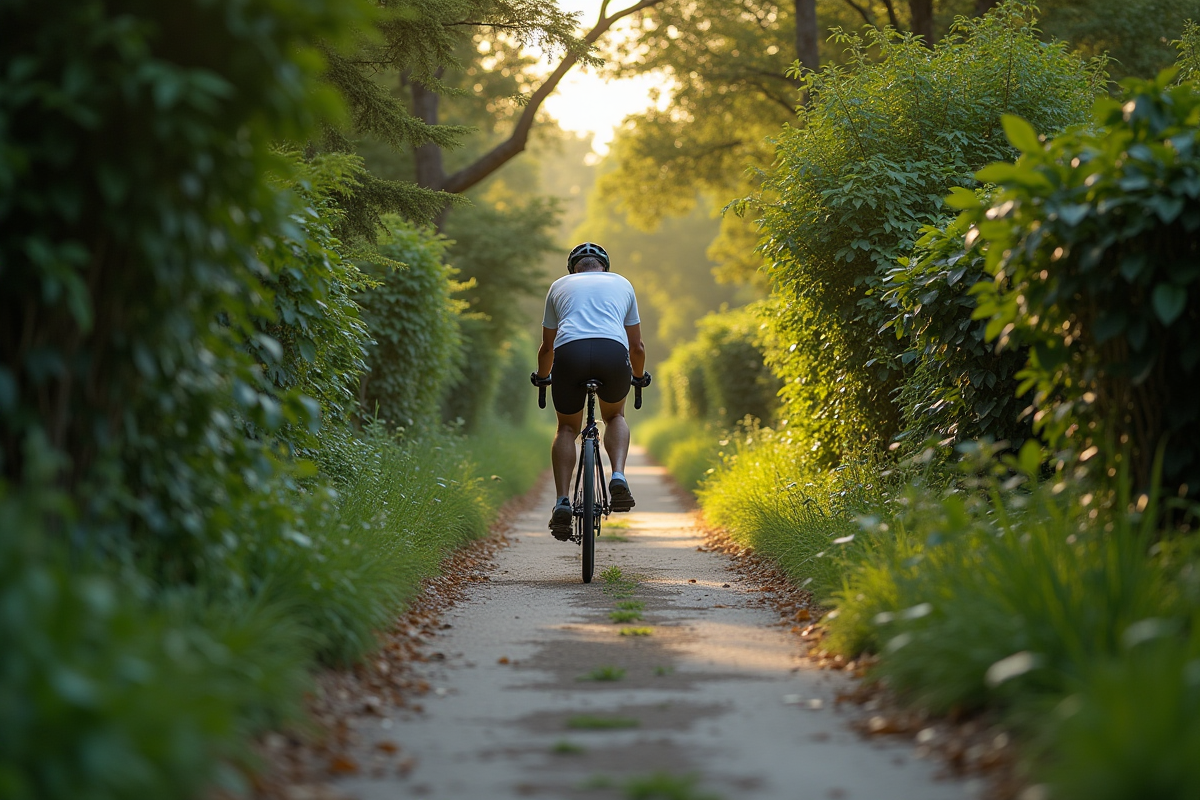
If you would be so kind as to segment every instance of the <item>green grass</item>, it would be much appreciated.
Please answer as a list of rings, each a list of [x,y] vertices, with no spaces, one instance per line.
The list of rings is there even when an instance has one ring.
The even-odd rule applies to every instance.
[[[614,666],[607,665],[595,668],[588,673],[578,678],[578,680],[585,681],[595,681],[599,682],[616,681],[622,680],[626,674],[626,670],[622,668]]]
[[[635,728],[640,726],[640,721],[636,718],[616,716],[576,715],[569,718],[566,723],[568,728],[582,730],[599,730]]]
[[[645,609],[645,604],[643,601],[631,600],[625,600],[616,603],[616,608],[621,610],[632,611],[641,611]]]
[[[711,467],[718,461],[720,431],[709,424],[692,420],[686,420],[664,414],[639,424],[636,429],[637,439],[655,459],[669,471],[679,485],[694,492],[707,477]]]
[[[600,575],[605,584],[603,591],[612,597],[621,598],[631,596],[637,587],[637,581],[630,577],[625,576],[620,567],[613,565],[602,571]]]
[[[606,530],[626,530],[630,528],[630,524],[628,520],[620,519],[605,521],[603,528]]]
[[[700,792],[697,786],[699,779],[697,775],[674,775],[663,772],[657,772],[649,775],[631,778],[623,786],[626,797],[630,800],[720,800],[718,795]]]
[[[638,621],[642,619],[642,612],[631,610],[614,610],[608,614],[611,621],[615,623],[625,623]]]
[[[670,666],[656,666],[654,669],[654,674],[659,677],[666,676],[674,672],[674,668]]]
[[[564,739],[557,742],[551,747],[551,752],[560,755],[578,755],[586,752],[586,748],[580,745]]]
[[[805,448],[798,447],[789,434],[755,428],[725,442],[725,459],[698,493],[707,520],[725,529],[735,540],[776,561],[792,581],[810,589],[821,600],[841,588],[847,563],[853,563],[865,546],[862,521],[870,520],[890,488],[878,477],[879,469],[870,463],[827,472],[809,464]]]
[[[623,628],[619,631],[619,635],[624,636],[632,636],[636,637],[643,636],[650,636],[654,632],[652,627],[627,627]]]

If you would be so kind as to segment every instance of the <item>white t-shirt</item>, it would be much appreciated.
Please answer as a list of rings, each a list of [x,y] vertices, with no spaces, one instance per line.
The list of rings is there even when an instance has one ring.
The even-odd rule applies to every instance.
[[[546,298],[543,327],[557,330],[554,345],[556,349],[571,341],[587,338],[607,338],[615,340],[628,347],[628,338],[624,327],[640,324],[634,289],[628,280],[616,273],[593,271],[564,276],[553,283]]]

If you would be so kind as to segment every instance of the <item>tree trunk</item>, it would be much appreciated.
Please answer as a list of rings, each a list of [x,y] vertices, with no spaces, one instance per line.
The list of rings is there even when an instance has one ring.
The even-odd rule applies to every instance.
[[[816,71],[819,67],[818,28],[816,9],[816,0],[795,0],[795,33],[796,55],[800,64],[804,69]]]
[[[974,9],[976,15],[981,16],[985,14],[997,5],[998,5],[999,0],[975,0]]]
[[[909,0],[912,32],[922,37],[924,42],[927,46],[932,46],[935,42],[933,22],[933,0]]]

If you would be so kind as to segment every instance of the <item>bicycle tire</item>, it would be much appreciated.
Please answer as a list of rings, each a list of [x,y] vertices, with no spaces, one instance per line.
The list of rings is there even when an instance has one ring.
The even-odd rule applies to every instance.
[[[595,563],[595,527],[598,517],[595,500],[596,490],[596,479],[597,443],[593,440],[585,440],[583,451],[582,477],[583,481],[582,492],[583,496],[581,526],[582,564],[582,579],[585,584],[592,581]]]

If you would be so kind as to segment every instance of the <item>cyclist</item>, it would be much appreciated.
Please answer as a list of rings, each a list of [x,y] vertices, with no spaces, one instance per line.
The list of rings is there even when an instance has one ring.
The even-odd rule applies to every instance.
[[[645,351],[634,289],[627,279],[611,271],[607,251],[591,241],[576,246],[567,257],[568,275],[553,282],[546,299],[542,342],[538,351],[538,368],[532,379],[543,380],[553,372],[552,396],[559,423],[552,448],[552,462],[557,498],[548,527],[557,540],[569,541],[573,512],[568,494],[576,458],[575,443],[582,429],[587,380],[595,379],[602,383],[597,393],[605,428],[603,441],[612,466],[609,493],[613,512],[627,512],[636,505],[624,472],[629,443],[629,431],[624,415],[624,404],[633,379],[644,380]]]

